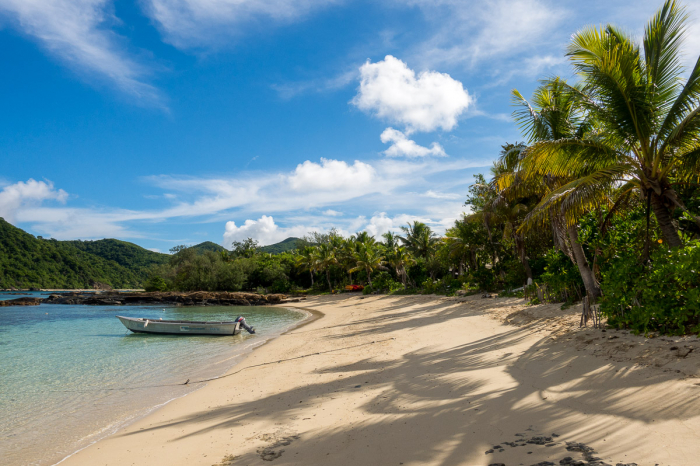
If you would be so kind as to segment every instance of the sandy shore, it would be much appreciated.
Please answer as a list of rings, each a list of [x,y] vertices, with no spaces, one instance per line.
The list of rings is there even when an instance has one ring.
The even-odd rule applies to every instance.
[[[255,351],[233,370],[237,374],[208,383],[207,387],[172,402],[138,422],[67,459],[62,465],[218,465],[318,464],[351,465],[531,465],[547,461],[558,465],[566,456],[585,464],[700,465],[700,379],[694,378],[700,367],[698,338],[649,340],[623,332],[576,329],[575,308],[564,314],[557,305],[528,308],[518,299],[402,297],[342,295],[313,298],[297,306],[324,313],[323,317],[274,340]]]

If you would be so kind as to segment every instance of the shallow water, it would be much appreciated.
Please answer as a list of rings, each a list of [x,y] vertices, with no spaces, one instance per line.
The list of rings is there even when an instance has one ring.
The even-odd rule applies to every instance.
[[[109,434],[156,406],[200,388],[203,384],[171,387],[141,388],[156,385],[179,383],[224,374],[247,351],[304,319],[307,313],[282,308],[218,306],[193,307],[42,305],[36,306],[0,307],[0,456],[4,465],[49,465]],[[116,318],[116,314],[125,316],[193,320],[232,320],[240,314],[257,329],[257,335],[219,336],[163,336],[129,333]]]

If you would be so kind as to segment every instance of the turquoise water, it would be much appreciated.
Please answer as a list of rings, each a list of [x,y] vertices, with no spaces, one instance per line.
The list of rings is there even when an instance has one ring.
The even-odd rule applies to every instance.
[[[0,307],[0,448],[3,465],[52,465],[76,451],[113,432],[157,406],[199,388],[203,385],[153,388],[138,388],[156,384],[182,383],[188,379],[193,381],[222,374],[232,367],[244,353],[307,317],[307,313],[282,308],[217,306],[197,307],[93,306],[43,305],[35,306]],[[193,320],[232,320],[240,314],[257,329],[257,335],[219,336],[161,336],[129,333],[116,318],[116,314],[125,316]],[[0,295],[0,299],[18,297]]]

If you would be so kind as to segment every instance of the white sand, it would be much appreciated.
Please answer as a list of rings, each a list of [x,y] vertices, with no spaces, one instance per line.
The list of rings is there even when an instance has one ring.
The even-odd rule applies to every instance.
[[[203,389],[171,403],[129,427],[67,459],[62,465],[306,465],[317,464],[350,465],[531,465],[543,461],[558,462],[567,455],[581,461],[583,453],[566,450],[566,442],[582,442],[596,450],[595,456],[610,464],[627,463],[685,466],[700,464],[700,408],[698,379],[687,377],[697,372],[700,353],[671,350],[672,345],[693,346],[698,339],[650,342],[623,332],[579,331],[572,326],[574,309],[566,314],[553,305],[527,309],[518,299],[445,299],[417,296],[402,297],[342,295],[313,298],[297,306],[320,311],[326,315],[255,350],[235,371],[261,363],[308,355],[299,359],[247,369],[233,376],[211,382]],[[553,434],[551,446],[528,444],[513,447],[505,444]],[[503,451],[484,453],[499,444]],[[652,365],[644,368],[634,362]]]

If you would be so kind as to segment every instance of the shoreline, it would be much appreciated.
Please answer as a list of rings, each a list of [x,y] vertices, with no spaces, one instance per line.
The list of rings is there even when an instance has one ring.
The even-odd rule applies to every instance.
[[[102,430],[108,431],[103,435],[99,435],[97,439],[73,452],[49,466],[57,466],[66,462],[69,458],[111,436],[117,434],[122,430],[156,412],[175,400],[182,399],[194,393],[207,387],[208,382],[206,382],[192,391],[179,396],[176,396],[166,401],[145,409],[144,412],[138,414],[129,419],[113,422],[114,427],[111,425],[105,426]],[[223,373],[213,378],[215,380],[222,378],[235,371],[236,367],[240,364],[251,354],[257,349],[263,347],[270,342],[294,330],[309,324],[314,321],[322,318],[324,314],[315,310],[299,308],[283,305],[269,306],[287,308],[308,313],[308,317],[297,323],[293,324],[277,335],[266,339],[261,344],[253,344],[245,349],[241,354],[236,357],[237,361]],[[88,435],[90,436],[99,434],[99,432]],[[196,381],[192,384],[200,382]]]
[[[646,344],[646,340],[617,331],[614,340],[598,329],[562,330],[565,324],[538,320],[536,314],[551,312],[553,307],[528,307],[518,299],[456,299],[425,296],[316,296],[299,306],[282,306],[321,314],[258,346],[226,373],[251,369],[240,376],[209,381],[204,388],[172,401],[126,427],[65,459],[62,465],[195,465],[210,466],[288,464],[454,464],[473,465],[533,463],[591,456],[590,448],[608,464],[635,462],[640,466],[658,464],[690,464],[700,451],[693,439],[700,428],[700,409],[691,404],[698,387],[676,373],[613,360],[594,354],[600,346]],[[591,343],[577,337],[599,338],[605,335],[605,342]],[[570,321],[576,319],[576,309],[564,313]],[[550,445],[538,444],[540,437],[549,439]],[[697,360],[682,360],[697,366]]]

